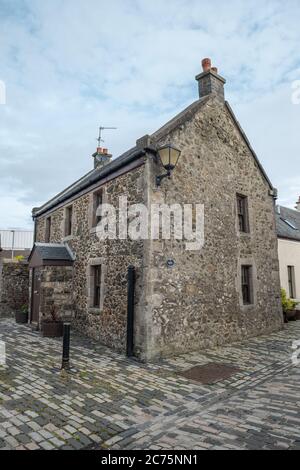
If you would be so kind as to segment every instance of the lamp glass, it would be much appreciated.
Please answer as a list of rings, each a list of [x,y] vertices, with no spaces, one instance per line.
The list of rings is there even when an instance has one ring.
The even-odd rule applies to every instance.
[[[175,148],[170,145],[168,145],[158,150],[158,152],[162,165],[168,170],[170,170],[174,169],[178,161],[181,151]]]
[[[171,164],[174,169],[177,163],[181,153],[182,152],[177,149],[172,147],[170,147],[170,166]]]

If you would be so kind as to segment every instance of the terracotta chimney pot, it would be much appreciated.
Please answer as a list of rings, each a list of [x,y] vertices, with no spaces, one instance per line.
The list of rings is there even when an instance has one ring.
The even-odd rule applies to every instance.
[[[204,58],[202,61],[202,67],[204,72],[209,71],[211,68],[211,59],[209,58]]]

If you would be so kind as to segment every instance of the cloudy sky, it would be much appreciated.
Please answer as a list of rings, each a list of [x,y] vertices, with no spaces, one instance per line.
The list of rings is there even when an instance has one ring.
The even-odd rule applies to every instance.
[[[0,104],[0,228],[31,227],[31,208],[40,204],[91,169],[99,125],[116,126],[119,130],[106,132],[104,145],[116,156],[135,144],[136,139],[154,130],[197,98],[197,85],[193,77],[201,71],[201,58],[209,56],[227,81],[226,95],[274,185],[279,189],[280,203],[292,206],[300,193],[300,106],[292,103],[292,82],[300,79],[300,0],[275,1],[211,0],[65,0],[0,0],[0,80],[6,84],[6,104]]]

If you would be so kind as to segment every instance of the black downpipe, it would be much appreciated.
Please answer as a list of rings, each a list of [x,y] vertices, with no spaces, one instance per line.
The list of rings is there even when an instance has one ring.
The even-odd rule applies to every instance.
[[[135,280],[135,267],[131,265],[128,268],[128,278],[127,276],[128,284],[127,309],[127,346],[126,351],[127,357],[132,357],[134,348],[134,302]]]

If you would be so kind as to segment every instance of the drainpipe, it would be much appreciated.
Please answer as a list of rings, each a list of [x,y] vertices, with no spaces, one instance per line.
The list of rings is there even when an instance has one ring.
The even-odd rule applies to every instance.
[[[128,286],[127,309],[127,346],[126,351],[127,357],[132,357],[134,348],[134,302],[135,280],[135,267],[131,265],[128,268]]]

